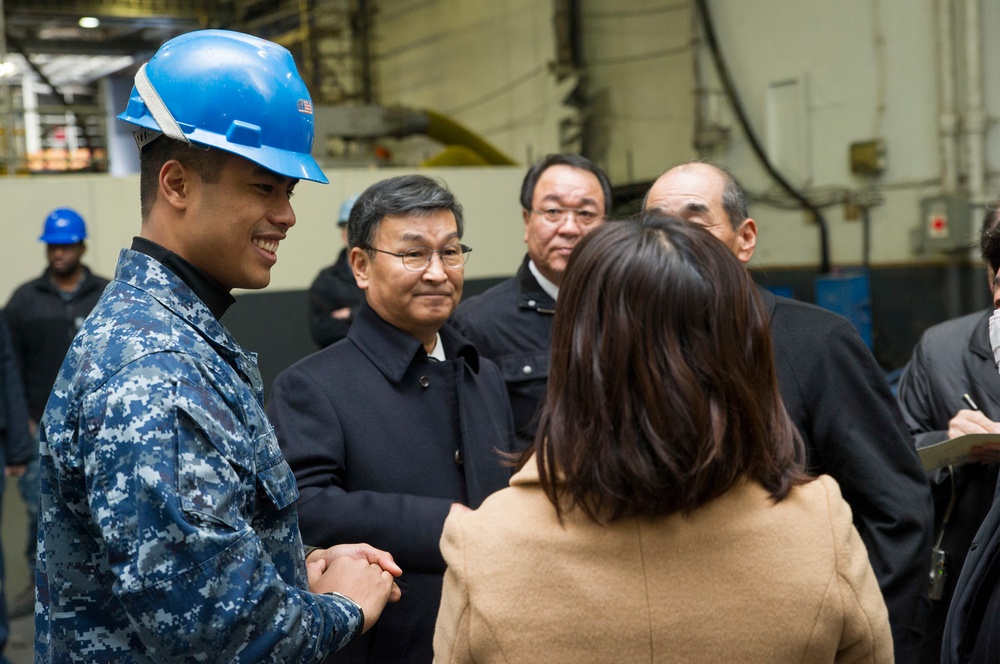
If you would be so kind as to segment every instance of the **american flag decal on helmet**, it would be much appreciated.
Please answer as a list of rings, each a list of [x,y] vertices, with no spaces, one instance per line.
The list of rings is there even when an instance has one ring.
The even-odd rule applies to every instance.
[[[312,104],[309,100],[299,99],[297,104],[298,110],[302,113],[311,115],[313,112],[313,108]]]

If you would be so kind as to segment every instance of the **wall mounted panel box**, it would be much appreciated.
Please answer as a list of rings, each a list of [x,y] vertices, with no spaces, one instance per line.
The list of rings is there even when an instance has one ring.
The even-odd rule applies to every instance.
[[[938,196],[921,199],[920,221],[921,225],[919,233],[921,251],[926,253],[935,252],[950,252],[968,249],[972,243],[972,210],[968,199],[962,196]]]
[[[816,301],[817,305],[844,316],[852,323],[869,349],[873,349],[873,329],[871,311],[870,281],[867,271],[824,275],[817,278],[815,284]]]

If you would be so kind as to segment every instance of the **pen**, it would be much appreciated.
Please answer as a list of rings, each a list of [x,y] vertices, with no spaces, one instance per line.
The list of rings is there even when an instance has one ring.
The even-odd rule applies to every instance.
[[[976,404],[967,392],[962,395],[963,399],[968,406],[973,410],[980,410]]]

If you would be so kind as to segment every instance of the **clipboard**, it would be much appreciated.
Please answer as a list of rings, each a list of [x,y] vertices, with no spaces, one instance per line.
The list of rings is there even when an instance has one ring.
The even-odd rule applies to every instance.
[[[929,471],[950,465],[959,465],[970,462],[969,451],[974,447],[991,443],[1000,444],[1000,434],[988,433],[968,434],[917,449],[918,454],[925,470]]]

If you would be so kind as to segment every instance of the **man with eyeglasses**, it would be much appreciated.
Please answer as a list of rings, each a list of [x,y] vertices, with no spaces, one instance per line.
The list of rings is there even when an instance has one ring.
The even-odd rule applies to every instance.
[[[552,154],[533,165],[524,178],[520,195],[527,253],[515,276],[464,302],[456,311],[453,322],[477,347],[482,355],[496,362],[501,368],[512,408],[519,447],[526,447],[534,436],[538,411],[545,396],[548,373],[552,316],[568,257],[579,240],[603,222],[612,201],[611,185],[605,173],[587,158],[573,154]]]
[[[348,216],[350,263],[357,283],[366,295],[346,338],[298,362],[275,379],[268,410],[284,454],[295,475],[300,493],[297,506],[304,543],[322,547],[354,536],[390,552],[405,573],[398,581],[403,599],[384,612],[377,627],[339,652],[330,662],[432,662],[432,640],[445,566],[438,544],[448,512],[477,507],[487,495],[507,485],[511,473],[500,453],[513,452],[513,423],[500,370],[446,322],[461,297],[465,263],[471,249],[461,243],[463,228],[462,208],[448,189],[426,176],[406,175],[378,182],[362,193]]]

